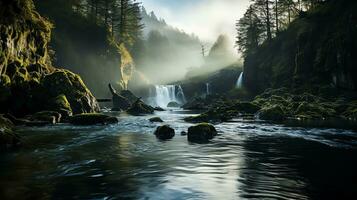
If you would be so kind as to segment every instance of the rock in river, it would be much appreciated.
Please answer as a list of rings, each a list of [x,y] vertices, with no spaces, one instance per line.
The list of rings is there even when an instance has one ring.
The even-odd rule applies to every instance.
[[[163,125],[165,126],[161,126],[157,128],[154,134],[156,135],[156,137],[162,140],[166,140],[171,139],[175,136],[175,130],[169,126],[167,125]]]
[[[149,121],[152,122],[165,122],[159,117],[152,117],[154,118],[150,118]]]
[[[188,140],[192,142],[204,143],[210,141],[208,140],[215,138],[213,137],[217,135],[217,132],[214,126],[210,124],[206,123],[201,123],[199,124],[188,128]]]

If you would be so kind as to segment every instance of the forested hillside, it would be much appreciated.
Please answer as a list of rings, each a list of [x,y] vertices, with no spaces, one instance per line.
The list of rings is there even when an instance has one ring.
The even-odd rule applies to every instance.
[[[141,35],[142,25],[140,21],[139,4],[133,1],[127,0],[107,0],[97,1],[81,0],[77,1],[73,0],[69,0],[61,2],[54,0],[43,1],[37,0],[35,2],[37,8],[41,14],[49,18],[55,25],[50,46],[56,52],[56,56],[54,60],[55,64],[72,70],[82,75],[84,80],[97,96],[104,96],[108,94],[107,87],[107,83],[116,83],[123,88],[127,87],[127,79],[130,79],[132,71],[134,67],[132,60],[123,60],[129,58],[123,55],[131,55],[127,50],[131,50]]]
[[[336,89],[348,90],[356,90],[357,86],[355,78],[357,74],[356,62],[357,32],[356,24],[357,20],[357,5],[356,1],[343,0],[317,1],[308,0],[304,1],[267,1],[255,1],[247,11],[245,15],[237,24],[238,32],[237,43],[245,58],[244,71],[244,83],[247,88],[257,93],[269,88],[289,87],[312,92],[332,91]]]

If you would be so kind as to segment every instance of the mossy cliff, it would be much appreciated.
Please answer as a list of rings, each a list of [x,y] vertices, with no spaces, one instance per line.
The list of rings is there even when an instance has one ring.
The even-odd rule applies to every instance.
[[[51,37],[51,32],[52,24],[38,14],[34,9],[33,2],[29,0],[0,1],[0,68],[0,113],[10,113],[18,116],[22,116],[44,110],[51,110],[61,112],[73,113],[94,112],[99,111],[99,107],[96,100],[78,75],[68,71],[59,69],[52,67],[48,45]]]
[[[330,0],[305,13],[301,13],[299,17],[288,26],[287,30],[280,32],[272,41],[264,43],[255,53],[248,56],[245,61],[244,68],[244,85],[250,90],[256,93],[260,93],[269,88],[279,88],[283,86],[291,88],[301,88],[307,91],[315,93],[323,86],[338,90],[357,91],[357,50],[357,28],[356,24],[357,18],[357,1],[345,0]]]

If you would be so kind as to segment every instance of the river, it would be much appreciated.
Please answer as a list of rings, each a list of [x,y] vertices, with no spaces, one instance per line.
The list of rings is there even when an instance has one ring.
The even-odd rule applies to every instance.
[[[176,135],[171,141],[158,141],[152,133],[159,124],[153,124],[147,120],[154,116],[132,116],[110,113],[119,117],[119,124],[108,126],[74,127],[65,124],[46,127],[32,128],[20,127],[19,132],[24,138],[24,147],[12,152],[0,154],[0,199],[174,199],[319,199],[357,199],[357,135],[354,131],[330,129],[292,128],[260,122],[251,122],[240,119],[216,125],[219,135],[207,144],[197,144],[188,142],[186,136],[181,136],[181,131],[186,131],[191,124],[185,123],[181,118],[193,114],[189,111],[176,110],[155,113],[176,130]]]

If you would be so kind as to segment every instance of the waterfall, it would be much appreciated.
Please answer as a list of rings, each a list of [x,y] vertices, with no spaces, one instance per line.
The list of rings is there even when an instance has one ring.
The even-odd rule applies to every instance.
[[[179,86],[178,84],[177,89],[178,87],[178,91],[176,95],[177,95],[177,100],[178,98],[181,103],[186,103],[186,98],[183,90],[180,84]]]
[[[206,95],[210,95],[210,83],[206,83]]]
[[[156,106],[165,107],[167,107],[167,104],[171,102],[175,102],[180,103],[182,104],[186,102],[186,98],[184,94],[184,92],[181,86],[179,85],[156,85],[155,88],[155,102]]]
[[[241,72],[236,84],[236,88],[242,88],[243,86],[243,77],[244,73],[242,72]]]

